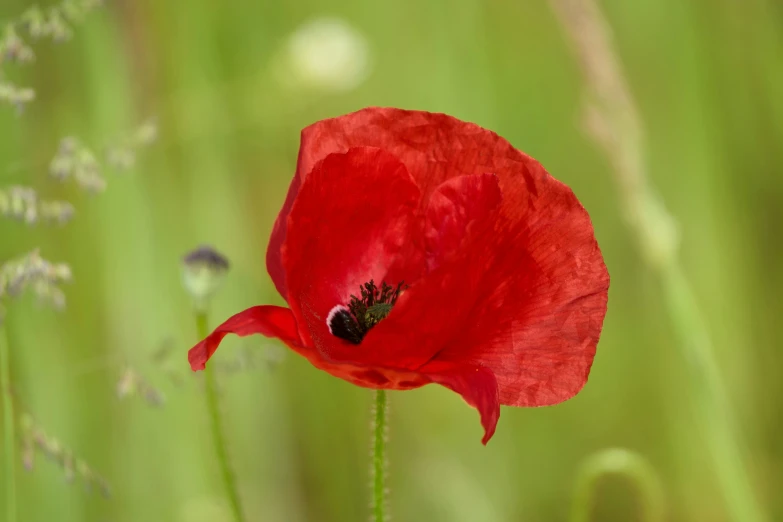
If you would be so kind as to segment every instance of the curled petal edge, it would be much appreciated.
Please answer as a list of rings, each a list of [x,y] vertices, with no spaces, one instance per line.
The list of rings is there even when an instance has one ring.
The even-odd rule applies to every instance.
[[[212,356],[225,336],[229,334],[244,336],[259,334],[269,337],[278,338],[291,347],[300,352],[302,343],[298,333],[296,320],[290,309],[277,306],[254,306],[236,314],[224,322],[205,338],[188,351],[188,360],[193,371],[203,370],[207,362]]]
[[[500,407],[497,381],[493,372],[487,368],[482,366],[439,368],[433,365],[432,369],[426,366],[420,370],[434,383],[439,384],[461,395],[468,404],[478,410],[485,433],[482,439],[482,444],[486,445],[494,434],[500,415]]]
[[[338,365],[333,368],[326,368],[329,364],[318,360],[311,351],[303,347],[298,332],[295,318],[290,309],[276,306],[255,306],[238,313],[226,320],[209,335],[188,351],[188,359],[193,371],[203,370],[225,336],[229,334],[244,336],[258,334],[279,339],[320,368],[336,374],[343,373],[335,370],[345,370],[341,377],[347,380],[352,380],[350,376],[356,369],[350,365]],[[417,387],[428,382],[439,384],[461,395],[468,404],[478,410],[485,433],[481,441],[485,446],[494,434],[500,414],[498,387],[494,373],[486,367],[479,366],[461,367],[456,365],[433,362],[414,373],[425,379],[408,387]],[[354,382],[357,384],[370,387],[367,382]],[[400,389],[398,384],[387,387]]]

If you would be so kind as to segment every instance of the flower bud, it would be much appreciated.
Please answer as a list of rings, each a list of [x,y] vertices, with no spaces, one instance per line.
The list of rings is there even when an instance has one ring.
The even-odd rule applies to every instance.
[[[187,254],[183,259],[183,285],[192,298],[196,308],[203,311],[206,307],[210,298],[218,291],[229,267],[229,262],[225,257],[210,246],[202,246]]]

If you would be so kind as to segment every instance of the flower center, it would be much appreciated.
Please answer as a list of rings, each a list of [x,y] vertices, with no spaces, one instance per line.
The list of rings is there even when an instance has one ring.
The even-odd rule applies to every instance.
[[[400,295],[404,283],[400,282],[396,288],[388,284],[384,281],[379,289],[372,280],[360,287],[361,298],[351,295],[349,306],[339,305],[335,306],[329,313],[327,317],[327,324],[331,334],[355,344],[360,344],[363,338],[370,329],[388,316]]]

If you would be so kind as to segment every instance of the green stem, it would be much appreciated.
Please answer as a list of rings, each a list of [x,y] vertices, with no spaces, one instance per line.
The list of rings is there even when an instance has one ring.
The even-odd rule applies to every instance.
[[[673,264],[662,270],[663,287],[669,311],[681,344],[685,349],[687,367],[693,389],[692,397],[696,412],[705,428],[705,438],[706,446],[713,456],[716,468],[716,476],[733,520],[747,522],[764,522],[766,517],[756,497],[736,434],[733,412],[728,400],[706,326],[702,318],[690,285],[678,264]]]
[[[386,522],[387,518],[386,485],[385,485],[387,462],[386,452],[388,403],[385,390],[376,390],[373,413],[374,418],[373,427],[373,460],[372,465],[373,487],[373,522]]]
[[[16,522],[17,518],[15,462],[16,462],[15,421],[10,376],[10,354],[8,340],[2,317],[0,317],[0,389],[2,393],[4,437],[5,445],[4,465],[6,490],[6,521],[11,522]]]
[[[595,494],[599,480],[608,475],[617,475],[625,478],[635,485],[639,498],[641,521],[646,522],[662,522],[664,518],[664,506],[662,485],[652,466],[642,457],[638,454],[624,449],[615,448],[602,451],[588,458],[581,467],[578,477],[570,518],[570,522],[586,522],[590,520],[593,507]]]
[[[581,62],[590,99],[587,115],[591,135],[604,149],[613,166],[629,224],[638,235],[645,260],[660,275],[667,308],[687,363],[692,398],[715,469],[719,486],[731,520],[738,522],[766,522],[767,516],[753,488],[753,481],[744,459],[741,441],[734,424],[732,408],[719,370],[718,361],[698,304],[677,255],[677,228],[675,218],[670,215],[650,184],[645,149],[646,142],[639,114],[623,72],[620,61],[613,47],[608,24],[596,0],[550,0],[564,27],[571,36]]]
[[[244,518],[235,478],[230,465],[219,404],[214,364],[207,366],[205,370],[205,383],[208,409],[213,440],[226,493],[229,499],[235,522],[244,522]],[[198,338],[203,339],[209,334],[207,313],[196,311],[196,319]]]

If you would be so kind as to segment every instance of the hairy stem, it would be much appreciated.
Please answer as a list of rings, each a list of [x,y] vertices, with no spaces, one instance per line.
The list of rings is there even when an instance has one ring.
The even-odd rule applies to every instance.
[[[624,478],[635,486],[639,498],[640,516],[639,520],[643,522],[662,522],[664,518],[663,488],[657,474],[646,460],[635,452],[618,448],[612,448],[600,452],[588,458],[581,467],[578,477],[571,511],[570,522],[589,522],[594,504],[594,499],[599,480],[608,475],[616,475]]]
[[[373,500],[373,522],[387,522],[387,510],[386,487],[385,483],[387,464],[386,450],[388,405],[386,391],[381,389],[376,391],[373,413],[373,449],[372,472],[373,482],[372,486]]]
[[[733,421],[733,413],[726,394],[711,341],[690,284],[677,257],[678,244],[675,221],[650,185],[645,154],[645,137],[636,106],[611,41],[611,31],[595,0],[550,0],[566,33],[570,36],[581,65],[587,92],[586,122],[590,136],[603,148],[612,165],[627,220],[637,236],[644,259],[659,275],[665,297],[665,302],[686,362],[694,408],[702,425],[702,432],[713,462],[719,485],[731,519],[738,522],[763,522],[767,519],[754,492]]]
[[[244,517],[234,474],[230,466],[218,397],[217,387],[214,364],[205,367],[205,385],[210,424],[213,440],[223,482],[231,507],[235,522],[244,522]],[[198,338],[203,339],[209,334],[207,313],[201,311],[196,311],[196,318]]]
[[[16,454],[16,444],[15,439],[16,431],[10,376],[10,353],[8,339],[2,316],[0,316],[0,390],[2,394],[4,439],[4,477],[6,496],[6,521],[11,522],[16,522],[17,518],[16,493],[16,476],[15,472]]]

